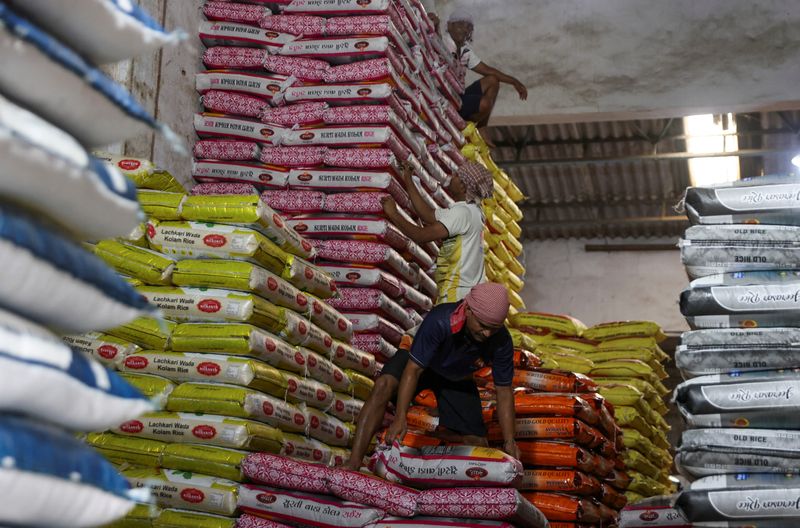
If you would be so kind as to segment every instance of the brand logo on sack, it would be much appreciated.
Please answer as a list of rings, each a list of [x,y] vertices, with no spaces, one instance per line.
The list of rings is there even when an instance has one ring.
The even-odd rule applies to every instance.
[[[367,6],[371,4],[372,0],[357,0],[357,4],[362,7]]]
[[[203,312],[208,313],[215,313],[219,311],[222,307],[220,302],[214,299],[204,299],[197,304],[198,309]]]
[[[290,379],[287,384],[288,390],[288,391],[293,393],[297,391],[298,387],[297,383],[294,379]]]
[[[262,173],[258,175],[259,180],[263,182],[270,182],[273,180],[273,176],[267,173]]]
[[[266,338],[268,339],[265,339],[265,348],[270,352],[274,352],[277,348],[277,346],[275,342],[270,339]]]
[[[300,181],[306,182],[310,181],[314,178],[311,174],[307,173],[303,173],[297,176]]]
[[[308,358],[308,365],[313,368],[314,367],[316,367],[317,363],[315,356],[311,355]]]
[[[277,280],[271,277],[267,279],[267,286],[269,290],[273,291],[277,290],[278,286],[278,284]]]
[[[147,358],[143,356],[130,356],[125,359],[124,364],[127,368],[136,369],[143,369],[147,367],[149,363]]]
[[[305,359],[302,353],[300,352],[296,352],[294,357],[295,359],[296,364],[300,365],[304,365],[305,363]]]
[[[206,246],[210,247],[217,248],[224,246],[227,242],[226,236],[214,234],[210,234],[203,237],[203,242]]]
[[[314,460],[318,461],[322,460],[323,454],[320,450],[316,449],[314,449],[312,455],[314,459]]]
[[[278,84],[271,83],[266,86],[267,90],[273,93],[275,93],[280,92],[281,88]]]
[[[102,345],[97,349],[98,355],[106,359],[112,359],[116,357],[118,353],[118,349],[114,346],[105,344],[107,345]]]
[[[650,510],[649,510],[639,515],[640,520],[648,522],[656,521],[659,517],[658,513],[654,511]]]
[[[206,440],[211,439],[215,437],[217,433],[215,427],[208,425],[198,425],[192,429],[192,433],[195,437]]]
[[[332,346],[333,342],[332,338],[330,337],[331,336],[325,335],[323,339],[324,344],[326,348],[330,348]]]
[[[750,423],[748,419],[744,418],[739,418],[735,420],[734,424],[739,427],[748,427]]]
[[[274,39],[280,36],[280,34],[276,32],[270,31],[269,31],[265,33],[265,35],[267,38]]]
[[[350,272],[346,274],[346,278],[351,281],[356,281],[361,278],[361,274],[357,272]]]
[[[335,404],[335,408],[337,411],[338,412],[344,412],[345,408],[345,404],[344,403],[342,400],[336,400]]]
[[[356,49],[360,50],[367,49],[365,48],[369,47],[369,43],[365,41],[359,41],[361,42],[357,42],[354,46]]]
[[[341,382],[343,379],[343,373],[339,370],[338,369],[334,371],[334,378],[337,382]]]
[[[259,494],[256,498],[258,502],[260,502],[264,504],[271,504],[276,502],[278,498],[274,495],[270,494]]]
[[[316,392],[316,396],[319,402],[320,401],[324,401],[327,399],[327,395],[326,391],[322,389],[318,389]]]
[[[307,325],[303,322],[301,321],[298,325],[298,330],[301,335],[303,335],[307,334],[308,330],[308,329]]]
[[[306,132],[298,136],[301,138],[300,139],[305,141],[313,139],[315,136],[316,135],[312,132]]]
[[[146,231],[147,235],[150,239],[154,238],[156,234],[156,230],[154,226],[152,224],[148,223],[146,227]]]
[[[274,223],[277,228],[282,228],[284,227],[284,223],[282,218],[276,213],[275,213],[272,218]]]
[[[300,293],[298,293],[296,297],[296,301],[299,306],[301,306],[305,307],[308,303],[308,298],[304,295]]]
[[[318,314],[322,314],[323,310],[322,306],[317,300],[313,301],[312,308],[315,314],[320,315]]]
[[[312,246],[308,241],[304,240],[302,240],[301,243],[302,248],[306,251],[308,251],[310,252],[312,248]]]
[[[202,491],[194,488],[188,488],[181,491],[180,495],[183,500],[189,503],[198,504],[204,501],[205,497]]]
[[[364,368],[368,368],[369,367],[371,363],[368,357],[363,357],[361,361],[361,363]]]
[[[266,416],[270,416],[274,414],[274,409],[273,405],[269,402],[263,402],[262,406],[262,410],[263,412]]]
[[[344,332],[347,330],[348,326],[347,321],[342,318],[341,317],[338,321],[337,325],[340,331]]]
[[[289,443],[287,443],[284,448],[282,454],[286,455],[288,456],[293,454],[295,449],[293,444]]]
[[[273,136],[275,132],[271,129],[267,128],[263,128],[260,130],[260,134],[265,137],[269,137]]]
[[[345,357],[346,352],[344,347],[340,345],[340,346],[337,347],[336,352],[336,356],[340,358]]]
[[[136,170],[141,166],[141,162],[137,160],[131,159],[123,159],[118,162],[118,167],[123,170],[127,171],[131,171]]]
[[[122,424],[120,427],[120,430],[126,433],[131,434],[137,434],[142,432],[144,428],[144,424],[140,421],[136,420],[132,420]]]
[[[309,229],[307,225],[302,223],[299,223],[294,226],[295,231],[300,233],[305,232]]]
[[[371,94],[372,92],[373,91],[369,88],[362,88],[357,91],[358,95],[363,96],[367,96]]]
[[[218,364],[210,362],[201,362],[196,368],[197,372],[202,375],[212,377],[217,376],[221,372],[221,368]]]
[[[335,433],[337,438],[340,439],[344,437],[344,431],[341,427],[337,426],[336,429],[336,433]]]
[[[294,419],[295,424],[299,426],[303,426],[305,423],[305,417],[301,414],[295,414]]]
[[[312,428],[317,429],[319,428],[320,424],[319,418],[315,415],[312,415],[311,418],[310,424]]]
[[[465,475],[474,480],[480,480],[488,475],[488,471],[483,468],[475,467],[466,470]]]

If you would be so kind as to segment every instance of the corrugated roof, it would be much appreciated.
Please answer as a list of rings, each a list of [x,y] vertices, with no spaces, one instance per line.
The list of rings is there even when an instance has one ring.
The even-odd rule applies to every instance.
[[[667,237],[680,235],[688,224],[674,209],[689,183],[688,159],[680,154],[687,152],[682,118],[665,119],[500,127],[490,128],[491,139],[498,147],[493,150],[495,160],[502,165],[528,198],[520,205],[525,214],[523,237],[531,239],[609,237]],[[792,171],[791,156],[784,151],[780,155],[760,152],[800,150],[800,112],[771,112],[736,115],[740,150],[749,150],[748,157],[741,157],[742,177],[762,174]]]

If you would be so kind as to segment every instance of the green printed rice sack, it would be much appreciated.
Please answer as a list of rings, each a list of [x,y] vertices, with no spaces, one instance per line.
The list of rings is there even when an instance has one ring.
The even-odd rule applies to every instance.
[[[176,384],[170,380],[160,376],[127,372],[123,372],[119,375],[149,399],[154,405],[156,409],[161,409],[165,408],[169,396],[176,386]]]
[[[141,347],[133,343],[106,334],[94,332],[77,335],[70,335],[62,336],[62,340],[68,345],[74,349],[79,350],[88,355],[94,358],[107,367],[116,370],[119,362],[123,361],[127,355],[140,351]]]
[[[148,413],[136,419],[128,421],[111,430],[116,434],[156,440],[171,443],[197,443],[244,450],[276,453],[280,451],[282,443],[282,431],[256,421],[206,414],[158,412]]]
[[[668,361],[670,358],[660,347],[654,337],[620,337],[599,342],[597,348],[602,350],[607,348],[614,349],[645,348],[654,352],[659,361]]]
[[[252,388],[282,398],[287,390],[287,379],[280,371],[269,365],[256,359],[212,354],[152,351],[144,351],[127,356],[119,367],[121,371],[156,374],[177,382],[206,382],[224,383]]]
[[[171,278],[175,264],[174,260],[157,252],[132,245],[111,240],[105,240],[97,243],[93,249],[94,254],[100,258],[119,273],[138,279],[146,284],[159,285],[172,285]]]
[[[308,295],[290,283],[274,273],[263,268],[256,264],[240,261],[212,259],[184,260],[178,262],[173,273],[173,282],[176,286],[187,287],[229,289],[257,294],[278,306],[287,308],[302,314],[308,313],[310,309]]]
[[[86,436],[86,442],[91,446],[99,451],[102,455],[116,465],[128,464],[149,467],[158,467],[161,463],[161,458],[168,444],[160,441],[118,435],[111,433],[91,433]]]
[[[133,246],[144,248],[148,248],[147,238],[146,233],[146,227],[144,223],[140,224],[133,230],[127,235],[123,237],[119,237],[118,240]]]
[[[526,312],[520,312],[510,317],[511,326],[518,329],[532,329],[537,334],[548,334],[552,333],[567,336],[581,336],[582,332],[586,330],[586,326],[576,319],[565,315],[559,315],[542,313]]]
[[[512,338],[514,348],[519,348],[529,350],[535,350],[538,344],[535,339],[531,336],[515,328],[508,328],[509,332]]]
[[[654,385],[660,382],[660,378],[647,363],[637,360],[614,360],[596,364],[591,371],[591,376],[614,378],[638,378],[649,382]]]
[[[649,439],[653,439],[655,433],[644,417],[642,417],[638,410],[632,407],[620,406],[615,408],[615,418],[618,425],[624,428],[624,427],[633,428],[644,436]]]
[[[140,317],[124,325],[106,331],[106,333],[115,337],[134,343],[142,348],[154,350],[166,350],[169,348],[171,335],[177,324],[171,321],[149,317]]]
[[[351,384],[347,392],[359,399],[366,401],[369,397],[374,386],[374,381],[371,379],[355,371],[349,369],[345,369],[345,373],[350,377]]]
[[[140,204],[147,217],[152,219],[168,221],[178,221],[182,219],[182,206],[187,196],[182,193],[169,192],[150,190],[139,190],[138,195]]]
[[[168,509],[162,511],[152,522],[152,528],[235,528],[237,525],[237,520],[233,518],[183,510]]]
[[[251,419],[266,423],[283,431],[294,432],[305,432],[308,421],[305,411],[290,403],[254,390],[230,385],[199,383],[184,383],[175,388],[168,400],[167,410],[174,412],[204,413]]]
[[[197,511],[227,515],[232,515],[236,512],[239,486],[236,482],[179,470],[146,468],[132,468],[120,472],[134,487],[146,487],[150,488],[158,506],[165,508],[183,508]]]
[[[160,511],[155,505],[147,504],[137,504],[126,516],[110,524],[104,526],[104,528],[152,528],[152,522],[158,515]]]
[[[621,321],[598,324],[588,329],[583,332],[583,338],[600,341],[625,337],[649,337],[653,338],[658,342],[663,341],[666,337],[657,323],[646,321]]]
[[[242,462],[249,452],[213,446],[182,444],[168,444],[164,449],[160,465],[165,468],[187,471],[240,482],[245,478],[241,469]]]
[[[291,345],[271,334],[252,325],[233,323],[186,323],[177,325],[172,337],[172,347],[174,351],[212,353],[252,357],[257,358],[279,369],[302,374],[306,374],[306,359],[304,351]]]
[[[184,187],[168,172],[157,168],[154,163],[148,160],[126,156],[116,155],[105,152],[96,152],[92,154],[113,166],[133,181],[137,188],[181,193],[185,192]]]
[[[257,195],[194,195],[186,198],[182,208],[182,215],[185,220],[240,225],[252,227],[262,233],[285,251],[304,258],[311,258],[316,255],[313,246],[292,228],[288,227],[282,217],[270,207]]]

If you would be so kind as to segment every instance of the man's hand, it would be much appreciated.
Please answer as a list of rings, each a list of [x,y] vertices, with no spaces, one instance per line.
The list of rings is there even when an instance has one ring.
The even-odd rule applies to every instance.
[[[401,183],[404,187],[408,185],[412,180],[413,175],[414,167],[409,161],[404,161],[401,166],[402,170],[400,172],[399,178]]]
[[[405,416],[401,417],[397,416],[386,432],[384,439],[384,443],[389,446],[393,445],[395,439],[401,443],[407,432],[407,422]]]
[[[521,452],[515,440],[509,440],[504,443],[503,450],[505,452],[509,455],[518,460],[521,460]]]
[[[387,197],[383,197],[381,201],[385,215],[390,219],[399,213],[398,212],[397,205],[394,199],[390,196],[385,196]]]
[[[520,99],[524,101],[527,100],[528,95],[528,91],[525,85],[520,81],[514,78],[513,86],[519,94]]]

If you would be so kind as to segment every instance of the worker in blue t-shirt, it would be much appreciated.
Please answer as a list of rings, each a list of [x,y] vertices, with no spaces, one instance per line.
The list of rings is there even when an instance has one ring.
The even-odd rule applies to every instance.
[[[426,316],[415,337],[410,351],[401,349],[386,363],[369,399],[365,403],[358,417],[356,434],[351,456],[345,467],[354,470],[359,469],[372,437],[381,426],[388,402],[396,400],[396,418],[387,431],[384,441],[390,446],[394,440],[402,440],[407,431],[406,414],[415,396],[424,389],[431,389],[436,396],[440,426],[462,437],[463,443],[473,445],[487,445],[481,400],[472,375],[482,363],[491,365],[496,389],[497,413],[503,436],[503,450],[519,460],[520,454],[515,439],[515,417],[512,385],[513,371],[513,342],[504,324],[509,308],[508,292],[504,286],[496,283],[483,283],[474,287],[462,302],[442,304],[436,307]]]

